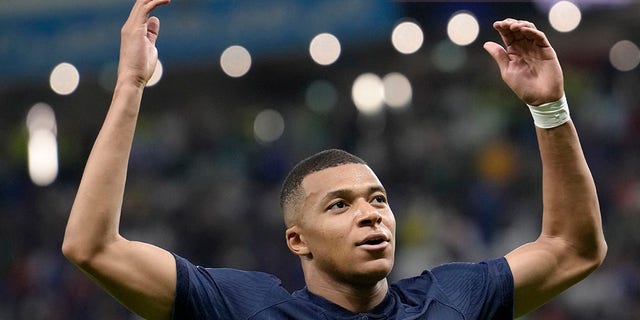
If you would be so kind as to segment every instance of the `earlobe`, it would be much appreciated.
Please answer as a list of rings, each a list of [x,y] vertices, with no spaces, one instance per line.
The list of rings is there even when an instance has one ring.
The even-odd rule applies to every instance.
[[[294,225],[286,230],[286,241],[288,246],[292,253],[299,256],[309,256],[310,252],[303,235],[301,233],[299,227]]]

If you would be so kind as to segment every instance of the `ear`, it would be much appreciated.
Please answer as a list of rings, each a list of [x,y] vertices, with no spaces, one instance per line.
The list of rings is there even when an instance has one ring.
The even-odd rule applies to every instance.
[[[300,227],[295,225],[286,230],[286,239],[287,245],[291,252],[300,257],[306,257],[311,255],[310,251],[305,240],[304,236],[301,231],[302,231]]]

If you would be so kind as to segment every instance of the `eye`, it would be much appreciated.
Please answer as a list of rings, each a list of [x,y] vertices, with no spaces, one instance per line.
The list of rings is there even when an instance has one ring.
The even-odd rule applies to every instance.
[[[386,203],[387,201],[386,197],[383,195],[378,195],[374,197],[374,201],[378,202],[379,203]]]
[[[342,209],[346,207],[347,206],[345,202],[343,201],[338,201],[332,204],[328,207],[328,210],[337,209]]]

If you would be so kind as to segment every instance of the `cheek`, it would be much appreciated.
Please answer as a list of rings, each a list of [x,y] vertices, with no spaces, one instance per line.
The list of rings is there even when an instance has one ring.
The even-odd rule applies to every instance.
[[[387,220],[382,222],[384,223],[389,230],[395,243],[396,237],[396,223],[395,219],[393,215],[392,215],[386,219]]]
[[[349,229],[345,221],[341,221],[338,217],[331,217],[318,223],[314,229],[313,235],[313,239],[317,248],[322,248],[323,251],[337,251],[344,247],[344,245],[348,243],[348,233]]]
[[[396,224],[395,217],[391,211],[389,210],[384,216],[385,223],[389,229],[390,228],[395,234],[395,228]]]
[[[345,228],[341,228],[342,223],[340,221],[328,219],[319,227],[319,234],[326,242],[337,243],[345,240],[346,236],[346,230],[342,230]]]

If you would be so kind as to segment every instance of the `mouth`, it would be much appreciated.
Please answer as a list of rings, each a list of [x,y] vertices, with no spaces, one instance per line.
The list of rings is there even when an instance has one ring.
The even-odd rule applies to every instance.
[[[363,247],[372,247],[370,248],[384,247],[389,243],[390,239],[386,235],[382,234],[373,234],[368,236],[364,239],[356,244],[356,246]]]

